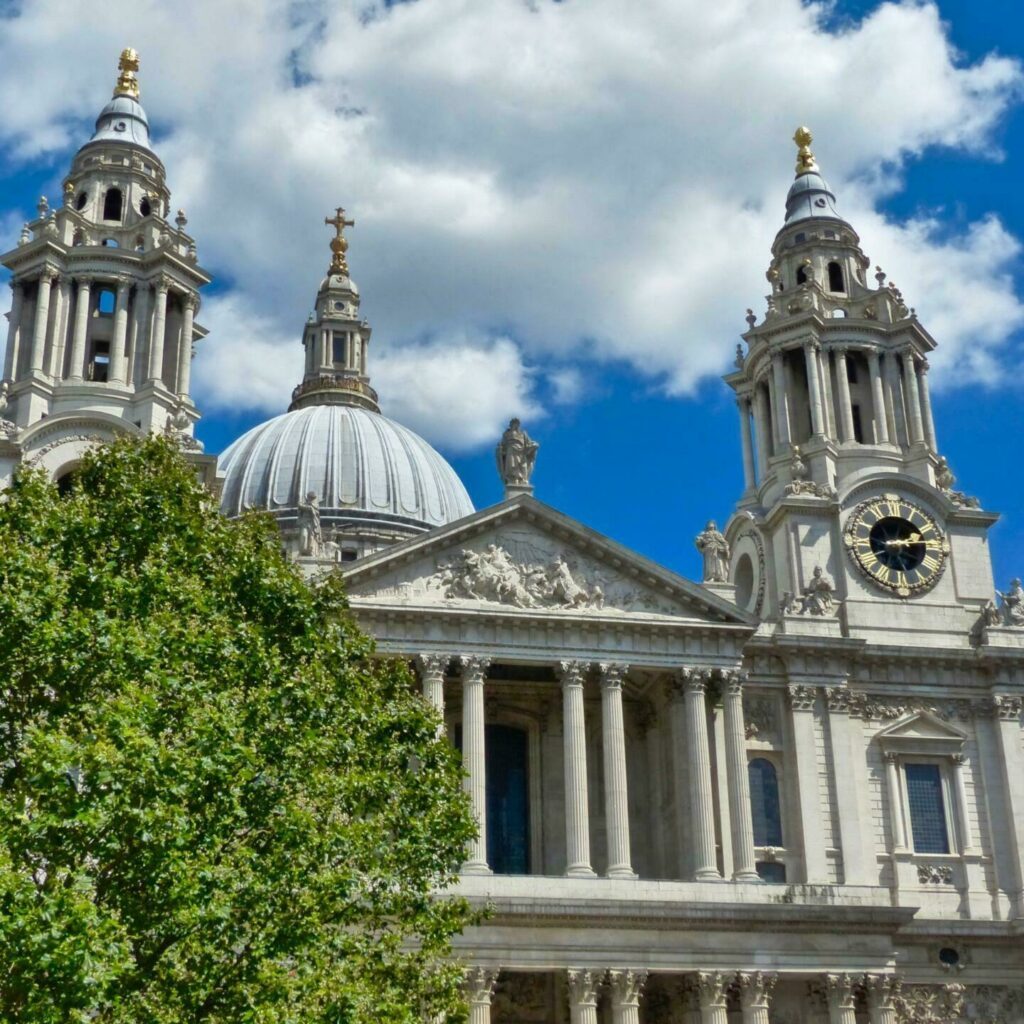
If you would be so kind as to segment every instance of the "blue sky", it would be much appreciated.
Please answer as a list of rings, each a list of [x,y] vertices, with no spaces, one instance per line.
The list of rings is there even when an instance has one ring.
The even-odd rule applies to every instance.
[[[1004,516],[991,535],[998,583],[1024,570],[1024,474],[1020,474],[1022,285],[1018,240],[1024,239],[1024,11],[1015,3],[802,4],[797,0],[650,1],[598,0],[524,5],[515,0],[417,0],[412,4],[285,2],[162,5],[112,0],[82,22],[57,0],[0,1],[0,240],[10,245],[42,192],[57,197],[60,177],[112,87],[118,49],[133,44],[142,54],[141,88],[177,205],[186,206],[204,264],[217,276],[200,318],[211,330],[195,369],[195,395],[206,416],[197,431],[211,452],[283,407],[301,369],[300,331],[328,258],[323,216],[340,202],[355,216],[349,259],[374,331],[371,369],[389,414],[422,432],[449,457],[479,508],[500,498],[492,446],[509,416],[518,413],[542,446],[534,479],[537,497],[689,577],[699,573],[692,537],[709,517],[725,521],[742,486],[737,420],[730,393],[717,376],[729,368],[747,305],[763,312],[764,272],[792,173],[792,129],[805,121],[815,129],[818,159],[871,258],[882,262],[939,342],[933,386],[939,442],[964,489]]]

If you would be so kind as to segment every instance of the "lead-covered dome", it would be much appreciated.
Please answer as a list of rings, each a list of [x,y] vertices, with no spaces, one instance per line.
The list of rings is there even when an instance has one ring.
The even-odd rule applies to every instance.
[[[220,457],[219,468],[225,475],[220,508],[230,517],[251,509],[271,511],[285,528],[295,523],[310,491],[317,495],[323,529],[365,536],[369,533],[412,535],[445,524],[475,511],[463,484],[447,461],[417,434],[378,413],[353,405],[312,405],[290,411],[254,428],[233,443]]]

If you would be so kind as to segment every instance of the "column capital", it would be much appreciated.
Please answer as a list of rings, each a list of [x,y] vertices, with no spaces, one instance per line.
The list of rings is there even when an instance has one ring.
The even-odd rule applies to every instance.
[[[742,697],[743,688],[749,680],[749,673],[743,670],[733,670],[723,673],[723,678],[724,690],[727,695],[735,697]]]
[[[1017,721],[1020,717],[1024,701],[1020,696],[993,694],[992,699],[992,712],[995,718],[1001,721]]]
[[[566,660],[558,663],[556,671],[563,686],[582,686],[591,663],[583,661]]]
[[[182,302],[184,309],[191,311],[193,314],[197,312],[200,307],[200,297],[191,292],[187,292],[183,294]]]
[[[699,1003],[702,1010],[726,1006],[726,991],[729,979],[723,972],[715,972],[698,972],[696,980]]]
[[[88,273],[74,273],[73,278],[74,282],[81,288],[89,288],[95,280],[95,275]]]
[[[809,350],[813,352],[819,352],[822,346],[819,340],[816,337],[810,336],[805,338],[801,341],[801,345],[805,350]]]
[[[617,689],[621,689],[626,675],[629,669],[628,665],[620,663],[599,663],[598,667],[600,675],[600,683],[602,688]]]
[[[895,767],[899,762],[899,756],[895,753],[891,751],[883,753],[883,761],[888,765]]]
[[[51,283],[59,277],[59,273],[57,269],[49,265],[44,265],[40,272],[39,277],[40,283]]]
[[[463,682],[482,683],[491,664],[491,658],[473,655],[460,655],[459,660]]]
[[[837,686],[835,687],[825,687],[824,691],[826,699],[827,708],[830,713],[849,713],[851,705],[851,694],[847,686]]]
[[[492,997],[499,972],[499,969],[473,966],[466,969],[465,974],[465,984],[468,1002],[472,1003],[489,1005]]]
[[[874,1011],[891,1009],[893,999],[899,994],[902,984],[901,978],[893,974],[883,974],[867,973],[864,978],[868,1008]]]
[[[415,656],[413,660],[416,668],[421,676],[443,676],[451,659],[449,655],[430,653],[420,653]]]
[[[673,682],[681,694],[691,692],[702,694],[706,692],[711,676],[711,670],[705,668],[689,667],[684,667],[677,672]]]
[[[830,1007],[834,1009],[854,1009],[854,993],[853,978],[847,973],[841,974],[826,974],[826,990]]]
[[[596,1006],[599,989],[604,979],[605,971],[582,968],[568,968],[567,973],[569,1000],[577,1006]]]
[[[613,998],[620,1005],[636,1006],[639,1002],[639,998],[648,976],[647,970],[613,969],[608,972]]]
[[[830,346],[830,350],[839,356],[845,359],[846,355],[852,350],[850,344],[840,343],[838,344],[834,344]]]
[[[150,282],[153,288],[158,294],[163,293],[165,294],[171,289],[172,281],[168,276],[161,275],[151,282]]]
[[[116,276],[115,280],[117,285],[117,289],[119,293],[126,293],[133,283],[132,278],[127,275],[121,274]]]
[[[959,766],[964,766],[967,762],[967,757],[962,753],[955,753],[950,755],[950,758],[953,763]]]
[[[813,711],[817,693],[817,687],[796,684],[789,684],[787,688],[787,695],[790,706],[793,711]]]
[[[926,374],[930,368],[930,364],[927,358],[921,355],[916,366],[922,375]]]
[[[737,977],[740,993],[741,1004],[744,1009],[767,1008],[773,990],[778,980],[778,975],[773,972],[740,972]]]

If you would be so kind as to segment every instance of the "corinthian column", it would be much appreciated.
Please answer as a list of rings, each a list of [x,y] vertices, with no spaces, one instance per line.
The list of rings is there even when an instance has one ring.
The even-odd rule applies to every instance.
[[[581,662],[563,662],[559,665],[562,684],[563,698],[564,767],[566,802],[566,818],[567,876],[591,876],[595,874],[591,866],[589,834],[589,814],[587,780],[587,763],[584,708],[584,678],[589,665]]]
[[[469,1018],[469,1024],[490,1024],[491,1012],[491,1002],[498,974],[497,970],[480,967],[470,967],[466,973],[466,993],[470,1011]]]
[[[647,971],[621,970],[610,970],[609,975],[611,994],[612,1024],[639,1024],[639,1001],[641,992],[647,977]]]
[[[743,1024],[769,1024],[769,1009],[771,994],[777,980],[777,974],[758,972],[741,972],[738,976]]]
[[[866,974],[865,983],[870,1024],[896,1024],[896,1014],[892,999],[898,992],[900,988],[900,982],[894,975],[876,974]]]
[[[776,352],[771,355],[771,360],[775,390],[775,412],[778,440],[781,447],[787,447],[791,442],[791,434],[787,385],[784,360],[782,352]]]
[[[78,288],[75,309],[75,314],[69,370],[69,379],[73,381],[82,381],[84,374],[84,364],[86,337],[90,307],[91,278],[81,276],[78,280]]]
[[[462,872],[482,874],[490,873],[487,861],[486,780],[484,697],[484,680],[490,663],[490,659],[474,656],[462,656],[463,712],[462,742],[464,763],[467,773],[463,787],[470,797],[472,811],[478,826],[478,837],[470,842]]]
[[[727,1024],[728,1019],[727,1014],[726,992],[728,981],[727,976],[720,972],[699,972],[697,976],[697,991],[701,1017],[701,1024]]]
[[[710,752],[707,727],[705,696],[709,674],[705,669],[684,669],[681,674],[686,714],[689,789],[694,845],[694,876],[696,880],[721,879],[717,865]]]
[[[111,349],[110,372],[110,381],[120,383],[125,383],[127,323],[127,310],[130,285],[130,279],[124,275],[117,279],[117,290],[113,329],[113,339]]]
[[[819,373],[819,345],[815,339],[810,338],[805,341],[803,346],[806,366],[811,412],[812,433],[817,436],[826,433],[823,412]]]
[[[889,437],[883,387],[883,382],[879,354],[877,349],[871,347],[867,352],[872,398],[874,433],[874,441],[878,444],[889,443]]]
[[[919,365],[917,377],[921,412],[923,421],[924,439],[933,451],[937,451],[937,444],[930,395],[928,379],[928,372],[930,365],[926,359],[922,358]]]
[[[570,1019],[571,1024],[597,1024],[597,1009],[598,993],[603,977],[603,972],[589,969],[570,968],[567,972]]]
[[[772,433],[765,389],[761,384],[755,384],[753,405],[756,429],[756,448],[758,480],[763,481],[768,472],[768,461],[772,446]]]
[[[152,381],[162,380],[166,324],[167,302],[169,283],[162,278],[155,286],[156,297],[150,342],[150,351],[148,379]]]
[[[908,347],[902,351],[904,379],[908,417],[908,426],[910,434],[910,444],[918,443],[924,440],[920,398],[917,383],[917,376],[914,351]]]
[[[752,490],[756,484],[750,420],[750,402],[748,396],[740,396],[736,401],[740,417],[742,453],[744,476],[744,485],[746,490]]]
[[[151,327],[151,316],[152,288],[147,284],[139,284],[136,290],[135,313],[133,319],[132,338],[128,353],[126,376],[127,383],[134,385],[137,379],[145,375],[147,364],[148,346]]]
[[[853,980],[849,974],[827,974],[826,979],[830,1024],[856,1024],[856,1019],[853,986]]]
[[[437,734],[439,738],[444,735],[444,716],[445,712],[444,689],[444,676],[450,659],[448,655],[428,654],[421,654],[416,657],[416,663],[421,679],[424,699],[437,711],[439,720],[437,730]]]
[[[853,417],[847,365],[847,347],[840,345],[835,348],[837,385],[839,392],[839,416],[842,424],[843,442],[852,442],[856,441]]]
[[[30,370],[34,372],[42,372],[44,367],[45,345],[47,334],[52,284],[57,275],[50,269],[45,269],[40,276],[39,280],[33,333],[30,354]]]
[[[623,679],[627,665],[600,664],[606,823],[608,842],[608,862],[607,873],[609,877],[636,877],[631,866],[630,836],[626,756],[622,696]]]
[[[733,878],[740,881],[757,881],[753,828],[750,795],[742,691],[745,678],[739,671],[727,674],[725,682],[724,706],[725,710],[725,729],[734,868]]]
[[[12,381],[17,371],[17,359],[20,337],[24,298],[24,287],[20,280],[13,279],[9,282],[13,292],[12,306],[9,316],[4,368],[4,380]]]
[[[194,316],[198,306],[198,299],[193,295],[189,294],[184,297],[183,304],[183,317],[180,338],[176,394],[182,398],[187,398],[189,394],[192,357],[192,349],[194,329]]]

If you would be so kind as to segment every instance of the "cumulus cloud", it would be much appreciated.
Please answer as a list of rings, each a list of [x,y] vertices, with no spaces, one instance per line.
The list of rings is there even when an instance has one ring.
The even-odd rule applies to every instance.
[[[218,338],[205,342],[195,381],[204,401],[266,409],[299,378],[298,337],[327,259],[323,214],[341,202],[356,216],[350,258],[374,332],[374,378],[394,411],[435,441],[468,445],[488,440],[511,411],[527,412],[536,381],[549,380],[556,400],[573,401],[572,381],[558,370],[572,360],[622,359],[677,394],[728,365],[745,306],[760,306],[770,242],[779,225],[794,152],[788,140],[798,120],[818,128],[816,152],[846,214],[941,344],[936,381],[993,381],[1023,311],[1009,276],[1019,245],[993,214],[951,236],[939,213],[896,224],[878,214],[880,199],[898,187],[901,162],[939,144],[991,156],[990,129],[1021,93],[1022,71],[1014,61],[994,55],[968,67],[957,58],[933,3],[882,3],[858,23],[830,30],[831,5],[788,0],[652,0],[641,5],[624,0],[424,0],[391,6],[381,0],[223,3],[110,0],[84,18],[69,17],[68,0],[26,0],[0,33],[0,139],[18,160],[68,151],[105,100],[124,24],[143,57],[143,94],[176,197],[188,209],[202,258],[231,289],[203,312]]]

